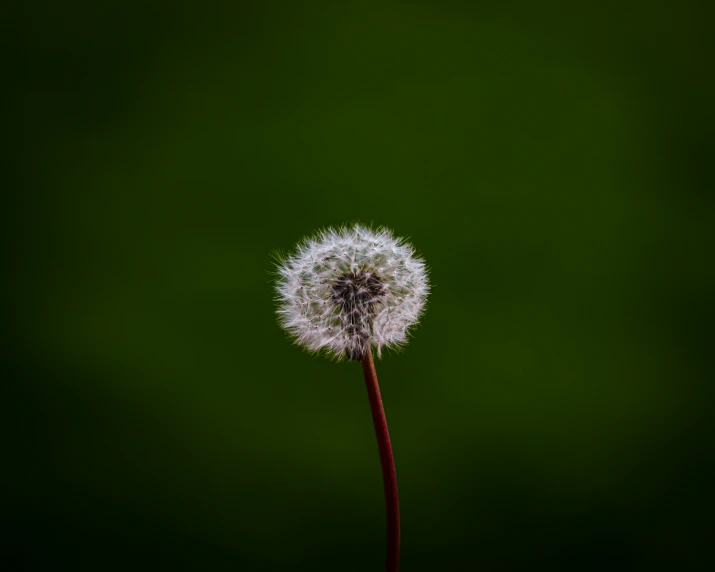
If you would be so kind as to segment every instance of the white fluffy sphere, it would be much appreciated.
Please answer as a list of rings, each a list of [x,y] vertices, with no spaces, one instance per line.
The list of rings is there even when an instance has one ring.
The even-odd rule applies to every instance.
[[[279,262],[277,285],[278,314],[281,325],[293,336],[296,342],[311,351],[324,351],[337,358],[360,359],[374,346],[379,356],[383,348],[405,344],[410,327],[417,323],[423,311],[429,287],[425,263],[415,255],[413,247],[403,239],[397,238],[387,229],[374,230],[360,225],[350,227],[324,230],[300,243],[296,253]]]

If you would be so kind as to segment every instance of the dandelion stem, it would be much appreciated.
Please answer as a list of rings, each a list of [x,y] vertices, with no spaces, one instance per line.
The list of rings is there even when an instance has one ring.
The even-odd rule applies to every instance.
[[[383,478],[387,520],[386,572],[397,572],[399,567],[400,531],[400,525],[398,491],[395,467],[387,422],[381,397],[378,381],[371,350],[369,348],[362,360],[363,369],[378,446]]]

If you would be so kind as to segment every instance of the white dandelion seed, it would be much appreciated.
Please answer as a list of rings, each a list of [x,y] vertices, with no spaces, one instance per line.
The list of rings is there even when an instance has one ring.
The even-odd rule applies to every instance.
[[[426,266],[422,259],[416,256],[413,247],[403,239],[395,238],[389,229],[373,230],[361,225],[336,229],[328,228],[300,243],[295,254],[280,262],[278,270],[277,290],[278,314],[282,327],[292,335],[297,343],[312,351],[324,351],[339,359],[361,360],[373,347],[379,356],[384,348],[406,344],[409,329],[417,323],[423,311],[429,290]]]

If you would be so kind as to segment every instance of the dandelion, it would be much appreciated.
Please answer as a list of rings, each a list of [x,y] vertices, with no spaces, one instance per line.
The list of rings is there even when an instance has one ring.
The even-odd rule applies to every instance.
[[[373,230],[361,225],[336,229],[326,229],[299,244],[295,253],[279,262],[277,285],[278,316],[281,324],[297,343],[310,351],[325,353],[335,359],[361,360],[377,439],[382,469],[387,513],[387,572],[397,571],[399,564],[399,508],[395,468],[390,439],[372,354],[373,347],[380,357],[384,348],[399,347],[406,343],[411,327],[417,323],[423,311],[429,289],[426,266],[404,239],[397,238],[387,229]]]
[[[283,261],[278,270],[278,312],[282,326],[293,336],[296,342],[311,351],[322,351],[340,359],[361,360],[373,346],[380,357],[383,348],[399,346],[406,342],[409,328],[418,321],[423,309],[428,291],[427,273],[424,262],[415,256],[413,248],[403,240],[396,239],[388,229],[374,231],[359,224],[349,228],[325,230],[300,244],[296,254]]]

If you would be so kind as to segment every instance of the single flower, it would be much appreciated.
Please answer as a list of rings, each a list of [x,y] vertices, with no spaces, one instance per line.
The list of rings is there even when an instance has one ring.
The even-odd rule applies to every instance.
[[[277,285],[278,314],[281,324],[294,338],[296,342],[311,351],[324,352],[338,359],[361,360],[378,447],[383,477],[387,523],[386,572],[397,572],[399,567],[400,525],[398,490],[394,460],[387,423],[372,354],[373,347],[380,356],[383,348],[399,346],[406,342],[410,328],[417,323],[423,311],[429,288],[425,264],[404,239],[395,238],[390,230],[384,229],[373,230],[361,225],[335,229],[326,229],[300,243],[295,254],[279,261]]]

